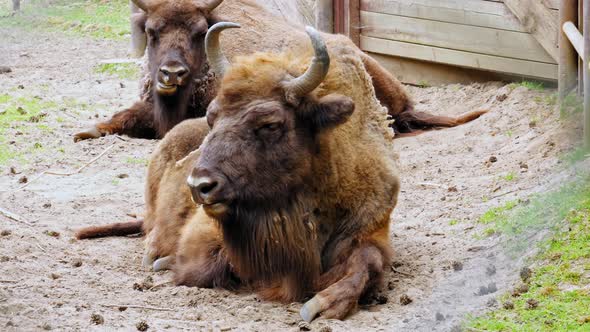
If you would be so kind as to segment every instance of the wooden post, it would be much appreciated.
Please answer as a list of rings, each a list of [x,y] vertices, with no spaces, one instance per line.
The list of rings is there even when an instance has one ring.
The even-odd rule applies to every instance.
[[[560,104],[577,84],[577,53],[565,34],[564,30],[564,24],[567,22],[571,22],[575,25],[577,22],[577,8],[578,10],[577,0],[562,0],[560,3],[560,11],[559,9],[560,19],[559,50],[560,50],[559,59],[559,76],[558,93]]]
[[[589,68],[590,60],[590,1],[586,0],[583,9],[583,18],[584,26],[583,30],[584,42],[584,63],[583,67],[584,79],[584,143],[585,147],[590,149],[590,66]]]
[[[584,97],[584,84],[586,84],[584,81],[584,62],[582,59],[583,53],[578,58],[578,97]],[[578,28],[580,32],[584,32],[584,18],[582,14],[584,13],[584,0],[580,0],[582,1],[578,1]]]
[[[360,23],[360,0],[347,0],[347,10],[348,14],[347,21],[347,25],[346,25],[348,37],[358,46],[360,45],[360,34],[361,30]]]
[[[12,0],[13,6],[13,12],[17,12],[20,11],[20,0]]]
[[[348,36],[357,46],[360,45],[360,0],[334,0],[334,32]]]
[[[315,16],[316,28],[321,31],[329,33],[334,33],[334,13],[333,11],[334,7],[333,0],[317,0],[316,5]]]

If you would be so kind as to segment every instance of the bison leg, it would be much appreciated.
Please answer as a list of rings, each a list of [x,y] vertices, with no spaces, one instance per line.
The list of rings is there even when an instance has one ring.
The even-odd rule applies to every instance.
[[[207,216],[202,209],[198,209],[197,213],[183,228],[177,253],[177,259],[174,266],[174,280],[176,284],[192,287],[199,287],[210,288],[217,287],[230,288],[235,288],[237,280],[233,274],[223,245],[222,234],[216,221]]]
[[[143,101],[138,101],[131,107],[115,114],[110,120],[96,124],[96,125],[83,131],[79,132],[74,135],[74,141],[77,142],[82,140],[98,138],[107,135],[117,134],[122,135],[127,135],[131,137],[151,139],[158,138],[157,132],[154,125],[153,105]]]
[[[388,109],[388,113],[395,120],[392,127],[397,137],[411,136],[419,134],[425,131],[436,129],[454,127],[475,120],[488,111],[485,110],[468,112],[458,117],[439,116],[414,110],[413,104],[401,83],[375,60],[362,52],[361,57],[366,69],[371,76],[376,95],[380,102]]]
[[[382,251],[372,243],[366,243],[355,248],[345,261],[337,265],[321,276],[322,282],[333,282],[331,285],[315,295],[312,299],[305,303],[300,312],[302,318],[310,323],[320,312],[324,318],[343,319],[355,309],[361,296],[377,286],[380,282],[383,274],[384,262],[386,258]]]

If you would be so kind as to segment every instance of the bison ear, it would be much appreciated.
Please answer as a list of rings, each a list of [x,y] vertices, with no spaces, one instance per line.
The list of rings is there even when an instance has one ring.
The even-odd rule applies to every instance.
[[[131,17],[131,32],[132,46],[131,44],[132,52],[132,56],[139,58],[144,55],[147,44],[147,37],[145,31],[145,26],[147,18],[146,14],[140,11],[139,12],[133,13]]]
[[[320,98],[313,107],[310,116],[315,127],[319,130],[333,128],[346,122],[354,112],[355,105],[352,99],[342,95],[332,94]]]

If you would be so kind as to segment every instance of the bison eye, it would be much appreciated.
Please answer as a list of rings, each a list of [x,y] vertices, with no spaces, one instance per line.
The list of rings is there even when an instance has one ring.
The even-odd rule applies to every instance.
[[[281,125],[282,124],[274,122],[276,123],[271,123],[265,124],[259,127],[255,130],[256,135],[264,139],[277,139],[281,132]]]
[[[196,31],[191,34],[191,39],[192,37],[193,41],[197,41],[204,38],[207,32],[207,30],[199,30],[201,31]]]
[[[147,28],[146,31],[147,34],[150,40],[153,42],[157,41],[158,37],[158,32],[151,28]]]

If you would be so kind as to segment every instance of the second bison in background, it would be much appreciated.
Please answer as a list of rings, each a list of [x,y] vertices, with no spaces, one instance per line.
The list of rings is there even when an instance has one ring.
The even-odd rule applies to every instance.
[[[263,298],[285,302],[299,301],[315,294],[302,308],[301,316],[310,322],[318,313],[327,318],[344,318],[355,309],[359,300],[378,288],[392,252],[389,236],[390,216],[397,202],[399,187],[397,160],[386,110],[377,99],[361,59],[346,37],[327,39],[327,47],[320,34],[308,27],[313,47],[304,47],[282,55],[263,53],[237,58],[231,67],[220,51],[216,36],[222,29],[236,26],[229,23],[219,23],[208,31],[207,50],[211,65],[217,74],[225,74],[217,96],[209,106],[206,119],[185,121],[170,132],[162,142],[150,164],[146,224],[148,250],[153,253],[171,250],[172,243],[176,243],[174,269],[176,283],[193,286],[235,288],[248,284]]]
[[[75,134],[76,141],[112,134],[123,134],[135,137],[150,138],[161,138],[182,120],[204,116],[207,107],[217,93],[219,79],[209,69],[204,50],[204,36],[210,26],[219,21],[232,21],[240,23],[245,30],[222,42],[230,57],[261,51],[279,52],[287,49],[302,48],[307,39],[301,27],[274,15],[252,0],[181,0],[175,1],[153,0],[132,0],[140,10],[133,14],[134,45],[138,47],[137,52],[142,54],[145,48],[148,54],[147,71],[141,99],[129,108],[117,113],[108,121],[99,123],[87,130]],[[387,109],[394,121],[391,125],[398,137],[436,128],[456,126],[478,118],[484,112],[471,112],[457,118],[438,116],[414,110],[411,100],[398,80],[373,59],[352,44],[350,51],[361,59],[365,71],[369,74],[378,99]],[[343,40],[342,36],[323,34],[326,40]]]

